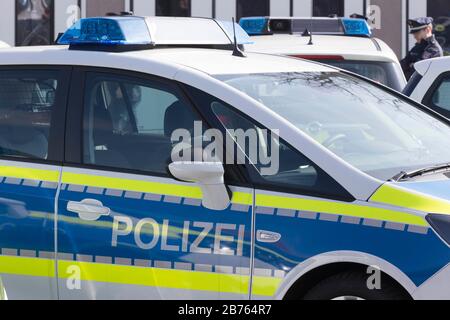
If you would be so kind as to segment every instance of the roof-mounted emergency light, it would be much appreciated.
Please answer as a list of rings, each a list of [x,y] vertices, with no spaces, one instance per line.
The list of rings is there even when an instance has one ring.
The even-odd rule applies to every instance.
[[[341,35],[367,37],[371,37],[372,35],[371,28],[365,19],[349,18],[326,18],[318,17],[310,18],[288,17],[284,18],[270,17],[245,17],[240,20],[240,26],[250,35],[268,35],[284,33],[286,34],[303,33],[307,30],[314,34],[333,35]]]
[[[88,18],[82,19],[77,22],[65,32],[63,36],[58,40],[58,44],[67,45],[71,45],[71,47],[94,46],[100,46],[105,48],[135,46],[152,46],[153,44],[147,24],[144,18],[138,17],[108,17]]]
[[[70,45],[71,49],[110,51],[127,51],[147,49],[159,46],[214,47],[233,50],[234,39],[233,26],[232,22],[220,21],[212,19],[198,18],[147,17],[127,16],[110,16],[106,17],[85,18],[78,21],[63,34],[56,42],[60,45]],[[252,43],[249,36],[239,25],[235,24],[237,43],[241,45]]]

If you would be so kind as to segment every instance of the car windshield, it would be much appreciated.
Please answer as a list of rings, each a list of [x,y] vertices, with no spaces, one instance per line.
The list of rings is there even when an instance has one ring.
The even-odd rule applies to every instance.
[[[383,84],[397,91],[402,91],[406,85],[406,81],[399,66],[394,63],[390,62],[362,61],[352,60],[317,60],[317,61],[336,67],[361,75],[379,83]]]
[[[225,75],[216,77],[260,102],[289,121],[338,156],[357,168],[379,179],[388,180],[401,171],[418,169],[428,166],[450,162],[450,126],[422,111],[406,101],[366,81],[338,72],[295,72],[291,73]]]

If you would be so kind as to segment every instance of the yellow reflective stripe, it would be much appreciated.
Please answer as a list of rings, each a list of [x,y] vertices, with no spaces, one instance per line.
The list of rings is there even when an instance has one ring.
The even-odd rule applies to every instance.
[[[246,205],[252,206],[253,202],[252,194],[248,193],[240,192],[233,192],[232,203]]]
[[[52,170],[48,170],[32,168],[25,168],[9,166],[0,166],[0,176],[21,179],[25,179],[42,181],[55,182],[59,182],[59,171]]]
[[[349,216],[387,221],[422,226],[429,226],[423,217],[413,215],[408,213],[374,207],[369,204],[367,206],[357,205],[349,203],[338,202],[334,202],[323,200],[314,200],[310,199],[285,197],[261,194],[256,194],[256,205],[258,206],[307,211],[318,212],[332,214]]]
[[[254,295],[272,297],[274,296],[281,283],[284,280],[280,278],[254,276],[252,282],[252,294]]]
[[[164,183],[129,179],[93,175],[63,172],[62,183],[68,184],[72,184],[102,188],[107,188],[130,191],[164,195],[181,197],[185,198],[202,199],[202,193],[200,188],[196,186],[189,186],[177,184]],[[251,194],[239,192],[233,193],[233,198],[232,203],[252,205],[252,198]]]
[[[388,184],[385,184],[379,188],[371,198],[370,201],[404,207],[429,213],[435,213],[450,214],[450,202],[430,196],[412,191],[406,190],[401,187]]]
[[[250,277],[242,275],[213,273],[206,272],[150,268],[145,268],[130,266],[59,260],[58,264],[59,278],[63,279],[67,279],[73,275],[73,266],[79,267],[81,272],[79,280],[112,283],[181,289],[232,293],[241,294],[247,294],[249,285]],[[45,277],[56,277],[55,265],[53,260],[39,258],[0,256],[0,274],[6,274],[30,276]],[[261,296],[273,296],[283,279],[277,278],[255,276],[253,279],[253,294]]]
[[[157,194],[161,194],[165,195],[201,199],[202,195],[201,191],[199,187],[179,185],[177,184],[170,184],[155,182],[119,178],[93,175],[63,172],[62,182],[66,184],[73,184],[80,185],[103,188],[109,188],[114,189]]]
[[[73,266],[79,267],[81,271],[81,280],[89,281],[158,287],[178,289],[220,292],[243,294],[247,294],[248,290],[250,277],[233,274],[226,274],[179,270],[151,268],[142,268],[138,267],[84,262],[64,261],[58,261],[59,278],[66,279],[73,275]],[[281,279],[271,280],[273,278],[257,277],[257,282],[256,289],[258,295],[263,295],[270,296],[274,294]]]
[[[0,274],[24,275],[28,276],[47,277],[56,277],[55,266],[54,261],[50,259],[34,258],[23,257],[5,256],[0,256]]]

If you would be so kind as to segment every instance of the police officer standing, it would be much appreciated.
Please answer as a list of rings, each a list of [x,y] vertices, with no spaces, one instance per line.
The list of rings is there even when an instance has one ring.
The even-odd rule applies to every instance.
[[[433,18],[429,17],[420,18],[408,20],[408,24],[410,28],[410,33],[413,34],[416,40],[416,44],[401,62],[401,65],[407,79],[409,80],[415,70],[413,66],[417,62],[424,60],[443,56],[443,50],[433,34]]]

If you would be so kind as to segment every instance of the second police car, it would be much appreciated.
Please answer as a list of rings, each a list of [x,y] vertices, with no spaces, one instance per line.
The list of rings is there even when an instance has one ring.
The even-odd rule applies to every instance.
[[[355,299],[450,299],[450,200],[449,195],[450,129],[448,121],[385,87],[334,68],[297,59],[259,54],[243,54],[237,47],[249,41],[236,25],[237,41],[233,41],[233,24],[206,19],[182,18],[145,18],[132,16],[82,19],[59,39],[60,46],[6,49],[0,52],[0,155],[0,273],[9,299]]]
[[[372,31],[366,20],[354,18],[329,18],[317,17],[313,18],[295,17],[245,17],[240,20],[240,24],[251,36],[252,43],[245,46],[247,51],[283,55],[317,61],[331,65],[362,75],[399,91],[405,87],[406,80],[397,57],[391,48],[383,41],[372,36]]]

